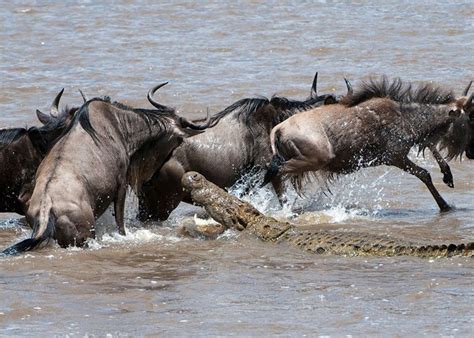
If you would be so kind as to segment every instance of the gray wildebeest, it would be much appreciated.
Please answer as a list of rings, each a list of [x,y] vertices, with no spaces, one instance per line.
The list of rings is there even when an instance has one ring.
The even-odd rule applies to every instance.
[[[295,101],[275,96],[270,99],[264,98],[248,98],[240,100],[211,117],[211,128],[202,134],[185,140],[180,146],[176,148],[171,157],[156,173],[151,180],[143,185],[139,197],[140,205],[139,216],[141,220],[166,220],[182,200],[192,203],[187,193],[182,190],[181,177],[186,171],[197,171],[204,175],[207,179],[220,187],[230,187],[247,172],[256,168],[265,169],[272,156],[270,145],[270,132],[273,127],[295,113],[322,105],[336,102],[336,98],[332,95],[317,95],[317,72],[314,78],[310,97],[304,101]],[[281,197],[282,189],[279,178],[275,178],[272,183],[278,196]],[[346,81],[349,91],[351,85]]]
[[[132,178],[129,177],[129,165],[137,167],[133,169],[134,173],[146,174],[150,167],[140,168],[140,161],[130,164],[134,154],[148,155],[153,151],[153,170],[148,173],[148,179],[167,157],[173,149],[181,143],[184,138],[198,133],[209,125],[210,121],[204,126],[196,125],[176,115],[174,109],[157,104],[157,109],[135,109],[116,102],[111,102],[109,98],[102,99],[94,98],[85,103],[75,115],[68,129],[48,153],[37,170],[35,185],[26,215],[28,221],[33,228],[31,238],[26,239],[4,250],[3,254],[8,255],[30,250],[47,240],[54,237],[60,246],[65,247],[72,245],[82,246],[86,239],[95,236],[95,221],[114,201],[115,217],[120,233],[125,235],[124,222],[124,207],[127,185]],[[153,91],[161,87],[164,83],[152,89]]]
[[[417,177],[426,185],[442,211],[447,211],[452,209],[441,196],[434,186],[428,171],[413,163],[408,157],[409,150],[416,145],[422,150],[443,143],[446,137],[454,133],[456,137],[451,137],[449,143],[441,145],[447,147],[449,158],[461,155],[470,139],[469,116],[473,111],[473,96],[463,96],[456,98],[453,93],[427,84],[413,88],[411,84],[405,84],[398,78],[391,82],[384,76],[380,81],[372,80],[363,84],[357,92],[342,99],[340,103],[309,110],[291,117],[274,128],[271,133],[271,139],[273,155],[272,161],[264,179],[264,185],[275,177],[281,176],[291,178],[295,187],[301,191],[303,178],[318,171],[325,174],[330,178],[335,175],[351,173],[361,168],[385,164],[397,167]],[[452,130],[453,125],[457,130]]]
[[[36,171],[42,160],[49,149],[68,126],[78,108],[66,108],[59,112],[58,107],[59,102],[64,89],[58,93],[51,106],[49,115],[38,110],[36,111],[38,119],[44,125],[40,127],[20,128],[10,128],[0,130],[0,212],[15,212],[22,215],[26,212],[26,203],[30,195]]]

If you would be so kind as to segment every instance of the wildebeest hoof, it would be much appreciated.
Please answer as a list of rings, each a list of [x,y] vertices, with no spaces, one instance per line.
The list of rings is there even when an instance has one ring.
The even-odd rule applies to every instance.
[[[441,213],[445,213],[450,212],[454,210],[454,208],[448,205],[441,207],[440,210]]]
[[[454,188],[453,177],[451,173],[447,174],[444,174],[443,179],[443,181],[448,187],[453,188]]]

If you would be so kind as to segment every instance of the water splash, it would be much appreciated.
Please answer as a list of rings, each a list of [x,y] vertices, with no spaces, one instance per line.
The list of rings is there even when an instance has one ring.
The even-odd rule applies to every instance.
[[[127,245],[125,246],[136,245],[141,245],[146,243],[155,242],[173,244],[182,240],[173,233],[167,234],[160,234],[148,229],[126,228],[126,235],[124,236],[116,232],[108,233],[104,234],[100,239],[88,239],[86,243],[88,248],[95,250],[105,247]]]
[[[380,211],[390,207],[390,200],[386,199],[385,189],[386,185],[397,188],[401,183],[400,179],[394,179],[394,174],[397,169],[388,167],[378,167],[365,169],[349,175],[341,176],[328,188],[324,182],[308,181],[303,192],[303,197],[298,196],[296,192],[290,184],[286,184],[286,191],[285,195],[287,202],[281,206],[272,188],[268,186],[259,189],[258,183],[262,181],[263,172],[253,172],[248,174],[228,190],[230,193],[250,203],[260,211],[279,219],[298,218],[311,212],[312,223],[336,223],[359,219],[373,219],[379,216]]]

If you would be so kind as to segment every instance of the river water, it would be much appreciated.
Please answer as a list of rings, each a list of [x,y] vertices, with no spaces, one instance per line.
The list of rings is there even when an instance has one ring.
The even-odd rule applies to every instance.
[[[80,104],[79,88],[90,97],[106,95],[132,105],[147,107],[146,91],[158,82],[171,81],[159,94],[160,102],[177,107],[180,113],[192,118],[204,115],[207,108],[215,112],[246,96],[281,94],[295,98],[307,97],[314,72],[320,71],[320,92],[344,93],[343,75],[356,84],[372,75],[398,76],[411,81],[432,81],[460,92],[474,76],[474,6],[473,2],[389,1],[382,3],[330,1],[247,1],[234,3],[181,1],[167,4],[150,1],[4,1],[0,7],[0,127],[35,125],[35,108],[46,110],[59,89],[66,87],[63,103]],[[178,225],[204,214],[197,208],[181,206],[165,224],[139,224],[134,220],[135,202],[130,198],[128,205],[127,237],[117,236],[111,217],[103,221],[104,235],[91,243],[88,249],[63,249],[52,247],[0,261],[0,335],[169,335],[336,335],[404,336],[410,334],[470,336],[474,325],[474,264],[471,258],[442,259],[346,257],[308,255],[294,248],[269,244],[229,231],[214,242],[177,236]],[[265,212],[331,228],[348,228],[415,239],[462,241],[474,240],[474,161],[451,162],[456,188],[446,188],[435,162],[429,157],[415,160],[430,171],[443,197],[458,210],[440,215],[433,199],[420,181],[393,168],[383,167],[365,170],[337,181],[332,188],[333,195],[325,196],[316,185],[308,186],[306,199],[292,199],[292,208],[304,211],[296,217],[289,207],[281,211],[269,190],[253,191],[247,199]],[[15,214],[2,214],[0,221],[0,248],[27,237],[29,233]]]

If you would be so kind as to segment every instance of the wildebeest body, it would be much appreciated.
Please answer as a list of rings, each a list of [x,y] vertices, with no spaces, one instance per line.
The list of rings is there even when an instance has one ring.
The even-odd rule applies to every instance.
[[[95,236],[94,227],[95,219],[103,213],[112,201],[114,202],[115,218],[121,234],[125,234],[124,223],[124,207],[130,161],[134,154],[149,143],[153,143],[156,151],[162,154],[158,158],[164,160],[174,148],[180,144],[184,138],[196,133],[181,126],[182,118],[177,117],[172,109],[164,107],[160,110],[133,109],[117,103],[112,103],[106,99],[92,99],[82,106],[66,134],[56,143],[38,168],[35,187],[30,200],[27,219],[34,229],[31,238],[23,241],[4,251],[6,255],[31,249],[50,237],[54,237],[61,246],[83,245],[86,239]]]
[[[255,168],[265,168],[271,157],[270,138],[270,132],[273,127],[290,116],[302,110],[319,106],[326,103],[334,103],[337,99],[332,95],[324,95],[318,96],[316,91],[317,77],[316,73],[311,92],[311,97],[304,101],[295,101],[280,97],[267,98],[250,98],[240,100],[213,116],[215,126],[202,134],[186,140],[175,150],[170,158],[149,182],[144,183],[140,196],[140,219],[165,220],[178,205],[183,200],[191,203],[188,194],[183,191],[181,184],[181,178],[184,173],[191,170],[200,172],[212,182],[221,187],[230,187],[249,170]],[[271,183],[280,198],[283,190],[279,177],[275,178]]]
[[[31,183],[34,178],[35,172],[43,157],[27,135],[27,130],[15,141],[8,145],[0,146],[0,161],[1,165],[0,172],[0,212],[15,212],[19,214],[25,214],[24,206],[19,197],[25,185]]]
[[[352,172],[361,168],[384,164],[395,166],[414,175],[424,182],[432,194],[442,211],[450,210],[449,206],[443,199],[435,188],[427,171],[413,163],[408,157],[408,153],[415,144],[422,148],[433,148],[443,140],[452,126],[459,128],[454,131],[459,137],[449,145],[451,157],[462,154],[471,135],[466,123],[469,112],[472,108],[472,98],[461,97],[455,100],[452,94],[427,86],[420,86],[416,91],[396,79],[390,86],[385,78],[379,83],[369,82],[377,91],[364,88],[353,96],[342,100],[341,104],[319,107],[291,117],[274,128],[271,135],[273,157],[272,164],[265,177],[264,184],[276,176],[291,177],[297,188],[301,189],[303,176],[319,171],[330,176]]]

